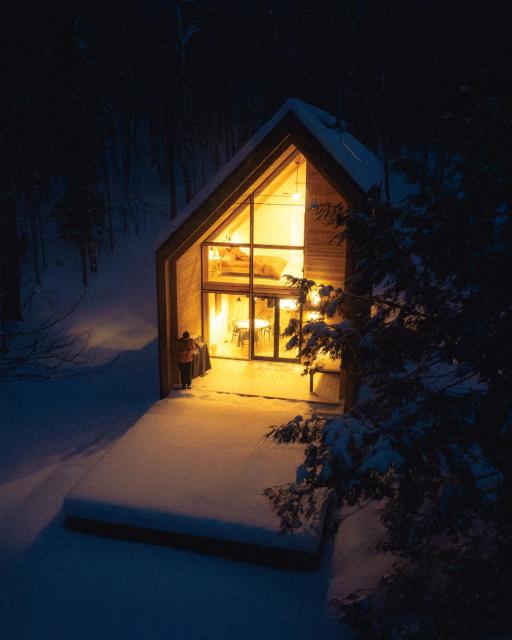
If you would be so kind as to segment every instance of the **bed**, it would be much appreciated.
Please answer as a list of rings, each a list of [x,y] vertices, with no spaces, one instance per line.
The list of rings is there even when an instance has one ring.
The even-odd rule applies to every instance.
[[[227,247],[219,250],[220,262],[220,275],[249,275],[250,261],[249,256],[237,247]],[[279,280],[287,263],[285,259],[279,256],[255,255],[253,259],[253,276],[265,277]]]

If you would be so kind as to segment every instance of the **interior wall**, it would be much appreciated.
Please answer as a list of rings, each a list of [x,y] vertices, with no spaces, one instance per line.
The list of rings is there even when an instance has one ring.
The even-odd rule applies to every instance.
[[[193,338],[200,335],[202,331],[201,321],[202,313],[201,288],[201,252],[199,241],[177,260],[177,301],[178,335],[181,335],[184,331],[188,331]]]
[[[317,209],[312,209],[311,204],[333,203],[344,202],[343,198],[323,177],[308,160],[306,180],[307,185],[306,196],[305,229],[305,253],[304,274],[305,278],[314,280],[319,284],[330,284],[336,287],[344,286],[346,267],[346,242],[339,243],[333,240],[338,230],[321,219],[317,219]]]

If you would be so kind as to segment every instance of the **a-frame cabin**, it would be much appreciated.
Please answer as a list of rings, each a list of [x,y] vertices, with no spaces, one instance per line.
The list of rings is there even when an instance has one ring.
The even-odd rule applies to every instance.
[[[177,340],[184,330],[204,337],[213,357],[298,362],[298,354],[285,350],[286,339],[280,337],[290,318],[307,319],[315,310],[299,308],[284,277],[288,274],[343,287],[347,274],[347,246],[332,241],[336,231],[316,216],[318,204],[341,201],[354,205],[363,201],[370,189],[381,181],[381,165],[374,155],[351,135],[341,130],[334,117],[308,104],[293,99],[287,101],[269,122],[257,132],[239,152],[195,198],[177,218],[170,234],[157,250],[160,380],[161,397],[166,396],[179,379],[176,355]],[[345,392],[340,381],[340,396]]]

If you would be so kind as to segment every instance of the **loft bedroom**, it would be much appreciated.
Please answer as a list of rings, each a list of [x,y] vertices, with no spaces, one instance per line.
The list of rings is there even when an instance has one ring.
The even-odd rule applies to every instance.
[[[286,274],[302,278],[304,270],[304,236],[306,185],[306,159],[294,148],[282,163],[252,192],[243,201],[234,203],[226,218],[207,239],[202,248],[203,286],[217,288],[227,284],[229,289],[245,290],[251,287],[287,287]]]

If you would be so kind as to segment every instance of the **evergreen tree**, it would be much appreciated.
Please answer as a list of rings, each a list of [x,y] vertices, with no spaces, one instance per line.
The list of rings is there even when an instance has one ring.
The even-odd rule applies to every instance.
[[[362,637],[431,638],[504,638],[512,635],[512,617],[507,599],[512,576],[512,353],[511,256],[512,242],[512,191],[509,178],[511,171],[512,122],[508,103],[462,88],[449,116],[452,142],[457,148],[441,178],[438,168],[415,161],[402,161],[398,167],[411,183],[409,194],[400,205],[374,201],[366,209],[348,210],[336,203],[324,203],[321,213],[342,227],[342,233],[357,254],[355,276],[368,292],[367,296],[353,291],[321,286],[323,320],[305,325],[302,352],[308,366],[313,366],[319,350],[343,356],[345,367],[360,381],[360,396],[349,412],[331,421],[298,418],[271,431],[277,442],[300,441],[306,443],[306,457],[296,485],[268,489],[267,494],[282,515],[284,528],[296,526],[316,487],[333,486],[341,503],[386,499],[382,519],[387,533],[381,548],[396,553],[395,572],[378,587],[384,603],[382,609],[371,608],[372,597],[342,607]],[[360,322],[327,323],[339,311],[350,317],[356,297],[360,309],[373,308]],[[295,328],[290,327],[291,344],[302,340]],[[299,282],[303,297],[315,283]]]

